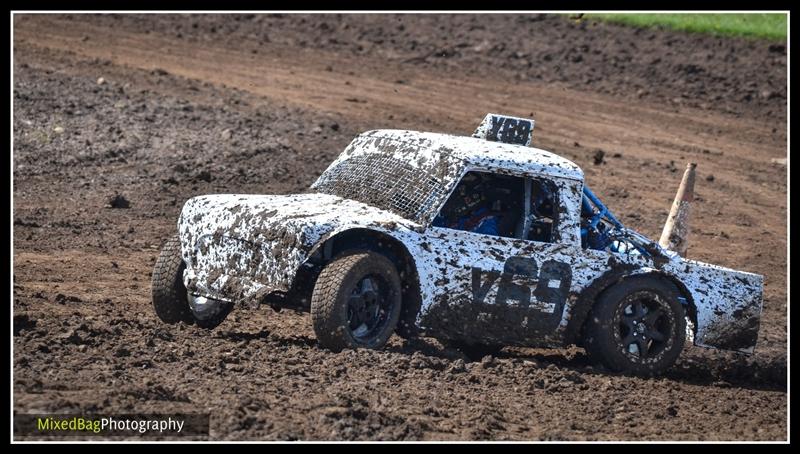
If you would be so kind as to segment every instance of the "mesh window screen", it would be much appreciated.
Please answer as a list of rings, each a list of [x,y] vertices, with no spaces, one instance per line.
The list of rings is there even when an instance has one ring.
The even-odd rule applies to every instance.
[[[387,210],[411,220],[419,222],[427,218],[435,208],[435,202],[441,198],[443,189],[440,181],[435,178],[399,159],[375,154],[370,154],[353,157],[345,160],[326,172],[314,186],[319,191],[362,202]]]

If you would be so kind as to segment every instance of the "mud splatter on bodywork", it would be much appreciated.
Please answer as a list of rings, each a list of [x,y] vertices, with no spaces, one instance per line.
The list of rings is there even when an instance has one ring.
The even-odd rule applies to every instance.
[[[755,347],[762,307],[763,276],[690,260],[681,259],[672,261],[662,269],[679,279],[691,293],[692,298],[697,309],[697,331],[695,335],[695,345],[751,353]]]
[[[418,228],[416,224],[393,214],[359,202],[325,194],[305,194],[285,196],[234,195],[211,195],[192,198],[184,205],[178,226],[181,237],[183,258],[188,266],[183,277],[188,290],[196,294],[227,301],[249,300],[270,291],[288,291],[293,281],[295,272],[308,257],[309,252],[325,236],[341,229],[370,226],[392,222],[397,228]]]
[[[432,336],[490,343],[557,346],[573,341],[595,297],[599,282],[635,273],[658,273],[681,283],[697,316],[695,344],[751,353],[755,344],[761,308],[762,277],[684,259],[631,231],[647,254],[623,254],[582,248],[580,234],[583,173],[574,163],[544,150],[472,138],[397,130],[376,130],[359,135],[311,186],[318,193],[286,196],[237,195],[214,195],[192,198],[185,204],[178,224],[186,268],[184,280],[189,290],[202,296],[231,301],[254,301],[273,291],[289,291],[298,270],[323,241],[352,228],[368,229],[395,238],[410,254],[419,282],[420,308],[416,316],[416,327]],[[473,170],[549,180],[557,190],[557,220],[552,243],[498,237],[431,226],[432,221],[464,174]]]

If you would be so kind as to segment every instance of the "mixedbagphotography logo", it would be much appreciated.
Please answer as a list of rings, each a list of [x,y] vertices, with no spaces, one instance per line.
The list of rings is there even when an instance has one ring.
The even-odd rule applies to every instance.
[[[195,438],[206,438],[209,433],[209,414],[135,414],[113,415],[61,414],[14,414],[14,438],[36,439],[57,438],[68,436],[87,437],[166,438],[186,437]]]

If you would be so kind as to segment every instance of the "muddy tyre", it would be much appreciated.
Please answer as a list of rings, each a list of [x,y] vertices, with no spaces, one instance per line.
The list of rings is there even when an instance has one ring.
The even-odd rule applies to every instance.
[[[179,238],[177,235],[170,238],[163,247],[155,264],[152,276],[152,301],[156,314],[163,322],[171,324],[180,322],[193,323],[194,319],[189,307],[186,289],[183,283],[183,274],[185,267],[181,254],[181,247]]]
[[[395,264],[382,254],[371,251],[352,251],[339,256],[325,266],[316,281],[311,299],[311,313],[314,330],[321,347],[337,352],[347,348],[368,348],[375,349],[383,347],[394,331],[400,317],[401,301],[401,283]]]
[[[686,320],[678,289],[672,284],[664,280],[650,276],[636,276],[625,279],[602,294],[591,311],[584,332],[584,345],[590,360],[613,371],[642,376],[654,376],[662,373],[672,366],[682,351],[685,340]]]

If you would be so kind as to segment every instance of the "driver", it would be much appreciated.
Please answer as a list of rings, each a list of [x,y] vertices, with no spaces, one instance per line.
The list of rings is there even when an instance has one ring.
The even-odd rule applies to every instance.
[[[435,219],[432,225],[490,235],[499,236],[500,221],[503,213],[500,212],[500,200],[491,203],[486,197],[487,185],[483,178],[474,174],[467,174],[458,188],[454,199],[456,206],[449,210],[447,214],[442,213]]]

